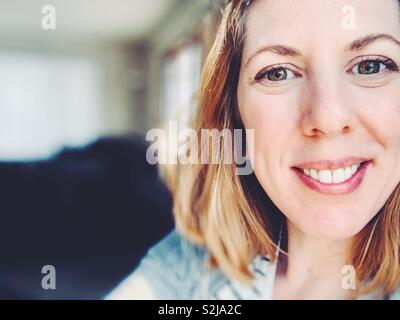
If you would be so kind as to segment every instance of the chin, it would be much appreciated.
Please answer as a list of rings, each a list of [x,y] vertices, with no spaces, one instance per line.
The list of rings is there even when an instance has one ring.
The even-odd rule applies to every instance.
[[[360,232],[367,224],[369,220],[358,216],[357,213],[346,214],[342,214],[335,212],[331,214],[325,212],[322,214],[317,214],[311,219],[309,219],[309,223],[304,223],[297,224],[303,233],[316,238],[331,240],[340,240],[352,238]]]

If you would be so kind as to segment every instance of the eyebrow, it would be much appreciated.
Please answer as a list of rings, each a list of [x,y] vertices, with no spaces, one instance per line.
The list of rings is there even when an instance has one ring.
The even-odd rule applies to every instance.
[[[388,40],[394,43],[399,46],[400,46],[400,41],[398,40],[394,37],[388,34],[385,34],[382,33],[378,34],[371,34],[356,40],[349,44],[346,49],[348,51],[360,51],[375,42],[379,40]]]
[[[264,52],[270,52],[283,56],[290,56],[294,57],[299,56],[302,54],[298,50],[287,46],[281,45],[272,45],[268,46],[262,47],[253,54],[251,56],[247,61],[245,65],[246,66],[258,55]]]
[[[352,42],[346,47],[346,51],[360,51],[370,45],[374,42],[380,40],[387,40],[391,41],[400,47],[400,41],[388,34],[379,33],[381,34],[371,34],[358,39]],[[288,46],[282,45],[271,45],[269,46],[262,47],[253,54],[250,57],[247,61],[245,65],[246,66],[258,55],[265,52],[270,52],[278,55],[285,56],[293,56],[291,57],[301,56],[301,52],[294,48]]]

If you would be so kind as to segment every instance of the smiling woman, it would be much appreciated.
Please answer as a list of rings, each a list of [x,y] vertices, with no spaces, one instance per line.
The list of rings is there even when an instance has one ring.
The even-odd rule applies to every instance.
[[[177,230],[149,251],[139,267],[110,297],[138,298],[319,299],[350,299],[354,298],[399,299],[400,271],[400,84],[400,33],[399,4],[397,0],[300,0],[259,0],[247,1],[233,0],[227,2],[221,27],[203,70],[196,127],[199,133],[202,129],[254,129],[254,141],[246,140],[245,147],[255,173],[247,176],[236,176],[235,166],[226,164],[182,166],[174,193]],[[343,9],[346,5],[355,9],[355,28],[347,28],[343,23]],[[354,278],[350,280],[343,275],[344,270],[354,270]],[[146,295],[141,294],[137,284],[146,289]]]

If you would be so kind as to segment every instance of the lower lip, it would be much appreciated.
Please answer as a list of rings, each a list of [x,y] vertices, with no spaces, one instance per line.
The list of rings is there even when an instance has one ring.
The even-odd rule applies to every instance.
[[[304,174],[303,170],[292,168],[295,172],[299,178],[305,185],[311,189],[323,194],[332,195],[339,195],[348,194],[352,192],[358,188],[361,184],[364,178],[367,169],[371,162],[372,161],[368,161],[363,163],[353,176],[349,179],[341,183],[331,184],[322,183]]]

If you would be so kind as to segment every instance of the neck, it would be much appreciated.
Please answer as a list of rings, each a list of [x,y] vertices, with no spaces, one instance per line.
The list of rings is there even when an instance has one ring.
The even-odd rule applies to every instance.
[[[341,285],[343,276],[342,269],[347,263],[347,256],[350,239],[338,240],[323,239],[307,235],[288,222],[288,257],[281,254],[280,265],[285,265],[285,272],[279,272],[278,280],[283,293],[290,296],[285,298],[308,299],[321,299],[325,298],[340,299],[344,299],[349,296],[350,291],[342,289]],[[282,266],[278,268],[282,271]]]

